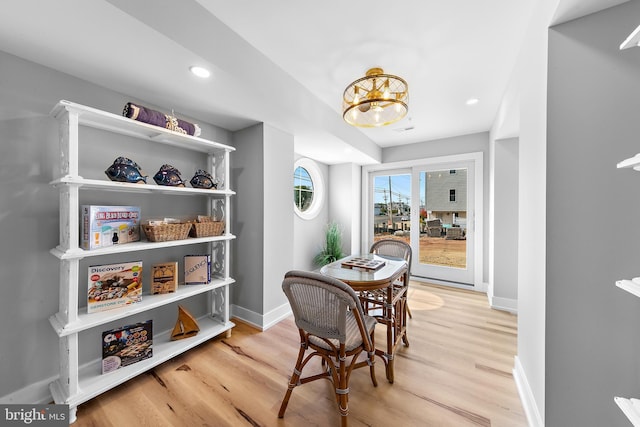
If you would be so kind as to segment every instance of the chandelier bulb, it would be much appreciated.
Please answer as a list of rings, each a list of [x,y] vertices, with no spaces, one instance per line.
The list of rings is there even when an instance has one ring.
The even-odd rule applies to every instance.
[[[360,100],[359,93],[359,88],[358,86],[354,86],[354,95],[352,103],[353,105],[357,105],[358,104]]]
[[[385,99],[390,99],[391,96],[389,86],[389,81],[387,78],[384,84],[383,97]]]

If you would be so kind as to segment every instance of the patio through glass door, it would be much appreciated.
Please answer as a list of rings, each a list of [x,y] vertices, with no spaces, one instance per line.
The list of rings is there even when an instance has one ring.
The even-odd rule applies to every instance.
[[[422,165],[404,169],[379,171],[370,173],[370,210],[369,214],[372,242],[385,238],[399,239],[408,242],[412,246],[413,257],[411,269],[412,275],[444,281],[474,285],[474,240],[473,217],[474,195],[474,162],[463,162]]]
[[[415,233],[419,243],[412,246],[414,254],[412,274],[424,277],[466,284],[474,284],[473,242],[474,236],[471,213],[474,200],[473,165],[461,163],[421,166],[413,168],[412,178],[416,185],[414,196],[417,200],[416,206],[419,210],[416,220],[418,229]]]

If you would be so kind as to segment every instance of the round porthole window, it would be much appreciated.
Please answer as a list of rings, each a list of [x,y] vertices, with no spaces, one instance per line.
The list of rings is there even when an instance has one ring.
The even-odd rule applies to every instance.
[[[324,191],[321,174],[316,164],[310,159],[303,158],[296,161],[294,165],[294,209],[297,215],[304,219],[312,219],[319,213],[322,202]]]

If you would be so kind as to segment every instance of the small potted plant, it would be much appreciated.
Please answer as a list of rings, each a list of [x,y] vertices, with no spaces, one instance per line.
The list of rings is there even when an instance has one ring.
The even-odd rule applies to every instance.
[[[325,241],[323,249],[314,257],[314,261],[318,266],[323,266],[339,259],[344,256],[342,249],[341,229],[334,221],[327,226],[325,234]]]

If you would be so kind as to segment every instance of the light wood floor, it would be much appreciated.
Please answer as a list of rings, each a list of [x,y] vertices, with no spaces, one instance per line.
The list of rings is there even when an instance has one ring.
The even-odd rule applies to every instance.
[[[516,350],[516,315],[489,309],[485,294],[412,282],[408,300],[414,317],[408,321],[410,347],[402,346],[396,356],[395,383],[390,385],[385,379],[383,362],[376,363],[379,387],[373,388],[367,368],[354,371],[350,383],[349,426],[455,426],[493,426],[515,427],[527,425],[511,372]],[[260,332],[238,321],[230,339],[221,337],[210,341],[78,407],[76,427],[91,426],[127,427],[132,426],[335,426],[341,421],[329,381],[317,381],[297,387],[294,391],[284,418],[278,419],[277,414],[299,347],[299,334],[290,318],[264,332]],[[380,324],[376,337],[378,345],[384,341],[383,329]]]

